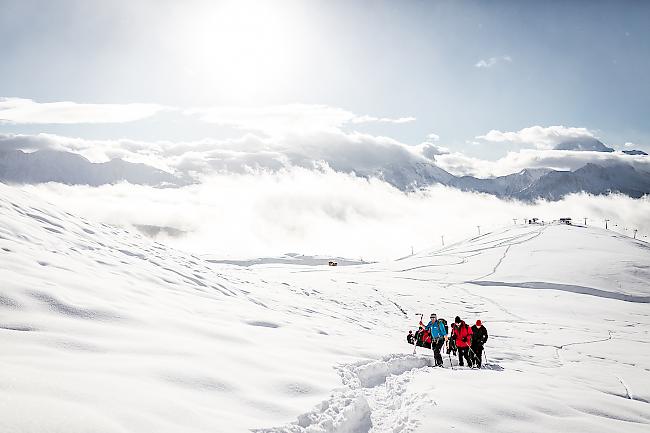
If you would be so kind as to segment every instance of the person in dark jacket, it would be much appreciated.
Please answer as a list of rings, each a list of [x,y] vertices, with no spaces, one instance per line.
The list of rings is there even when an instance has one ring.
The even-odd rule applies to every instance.
[[[486,328],[482,324],[481,320],[477,320],[475,325],[471,327],[472,333],[472,341],[471,346],[475,356],[475,361],[478,368],[480,368],[482,364],[482,358],[484,346],[488,339],[488,333]]]
[[[407,343],[411,345],[413,345],[415,342],[415,338],[412,330],[409,330],[407,337]]]
[[[457,356],[457,352],[458,350],[456,344],[456,333],[458,328],[455,322],[450,325],[451,333],[447,343],[447,353],[449,354],[453,354],[454,357]]]
[[[464,359],[466,360],[469,367],[473,367],[473,361],[470,355],[470,348],[472,337],[472,330],[465,322],[461,320],[459,316],[456,316],[455,323],[457,327],[456,336],[456,345],[458,349],[459,363],[460,366],[464,366]]]

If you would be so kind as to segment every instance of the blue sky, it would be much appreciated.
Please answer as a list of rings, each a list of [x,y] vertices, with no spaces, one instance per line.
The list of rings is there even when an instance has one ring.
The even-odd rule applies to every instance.
[[[0,96],[30,99],[39,102],[67,101],[102,104],[152,103],[171,107],[262,107],[298,104],[338,107],[360,116],[417,119],[410,122],[370,122],[345,126],[376,135],[387,135],[407,144],[420,144],[430,132],[439,136],[439,145],[485,159],[496,159],[517,146],[511,142],[483,142],[474,138],[491,130],[516,131],[535,125],[587,128],[610,145],[621,147],[627,141],[646,151],[650,146],[650,83],[650,3],[637,1],[491,1],[277,1],[273,2],[127,1],[0,1],[0,50],[3,56],[0,72]],[[89,124],[85,123],[9,122],[0,125],[0,133],[48,133],[96,139],[188,140],[235,135],[239,129],[162,111],[154,116],[128,122]]]

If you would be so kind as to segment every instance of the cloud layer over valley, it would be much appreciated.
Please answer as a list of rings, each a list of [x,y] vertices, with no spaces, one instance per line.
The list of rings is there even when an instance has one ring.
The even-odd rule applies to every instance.
[[[243,173],[261,169],[274,171],[294,167],[312,168],[323,163],[340,172],[353,172],[362,176],[378,176],[403,189],[415,179],[409,178],[408,171],[432,163],[454,175],[471,175],[483,178],[511,174],[526,168],[549,168],[557,170],[575,170],[589,163],[603,164],[624,163],[646,172],[650,171],[650,158],[616,152],[522,148],[508,153],[497,160],[487,160],[452,151],[428,139],[417,145],[407,145],[393,138],[355,131],[349,132],[334,127],[298,133],[290,132],[275,137],[253,132],[244,132],[232,138],[174,142],[170,141],[149,142],[129,139],[111,140],[97,140],[66,137],[50,134],[0,134],[0,150],[22,149],[27,150],[50,149],[79,153],[94,162],[103,162],[116,158],[143,163],[162,169],[199,176],[221,173]],[[535,140],[526,143],[534,146]]]
[[[589,217],[588,224],[604,225],[603,218],[610,218],[610,228],[631,235],[633,227],[639,229],[639,235],[650,234],[650,202],[649,198],[635,199],[619,195],[595,197],[583,194],[573,195],[556,202],[541,201],[529,204],[438,186],[407,194],[377,179],[367,180],[327,169],[319,171],[296,168],[273,173],[213,175],[202,183],[174,189],[162,189],[124,184],[90,187],[50,184],[23,186],[30,193],[39,195],[71,212],[108,223],[126,226],[146,225],[172,228],[184,232],[183,236],[171,237],[162,232],[159,238],[181,248],[218,257],[252,257],[274,255],[290,252],[325,254],[376,260],[395,258],[409,254],[412,245],[416,250],[441,245],[443,235],[447,244],[477,234],[477,224],[482,232],[531,217],[550,220],[568,216],[581,223],[583,217]]]
[[[601,179],[619,171],[619,167],[634,167],[631,179],[642,184],[637,192],[632,184],[630,196],[643,195],[646,179],[650,179],[650,158],[643,154],[629,155],[603,145],[594,131],[584,127],[533,126],[513,132],[493,130],[474,138],[481,147],[505,143],[515,147],[496,160],[481,159],[450,148],[436,132],[429,132],[419,144],[408,144],[389,136],[363,131],[370,125],[403,125],[416,120],[409,116],[388,117],[356,114],[344,109],[323,105],[291,104],[258,108],[182,108],[125,104],[40,103],[15,99],[4,99],[0,110],[10,122],[126,122],[164,111],[199,122],[230,128],[230,132],[219,138],[180,141],[78,138],[48,133],[0,133],[0,168],[30,159],[11,152],[58,151],[81,155],[97,164],[118,158],[131,163],[143,163],[167,173],[149,170],[146,183],[169,182],[168,172],[178,177],[177,188],[160,188],[122,183],[92,187],[50,183],[22,187],[70,210],[93,219],[129,227],[148,227],[147,231],[180,247],[224,257],[251,257],[291,252],[338,255],[358,259],[386,259],[406,255],[412,247],[419,249],[450,242],[484,231],[525,218],[589,217],[592,224],[602,224],[605,217],[620,223],[620,230],[638,228],[641,234],[650,232],[646,216],[650,213],[648,197],[636,200],[616,194],[600,197],[574,193],[557,202],[531,201],[543,194],[520,196],[498,192],[499,182],[454,177],[468,175],[484,178],[502,176],[528,169],[578,170],[590,163],[613,170],[595,174],[599,183],[593,193],[604,194],[612,186]],[[546,170],[528,170],[513,180],[514,187],[545,175]],[[524,203],[473,192],[463,192],[444,185],[530,200]],[[553,186],[585,181],[561,176],[541,184]],[[106,175],[87,184],[114,183],[118,177]],[[138,168],[125,164],[112,164],[129,173]],[[569,189],[549,198],[557,199],[576,190]],[[68,182],[54,178],[61,183],[84,184],[84,180]],[[84,170],[94,170],[86,161]],[[58,170],[62,161],[53,159]]]

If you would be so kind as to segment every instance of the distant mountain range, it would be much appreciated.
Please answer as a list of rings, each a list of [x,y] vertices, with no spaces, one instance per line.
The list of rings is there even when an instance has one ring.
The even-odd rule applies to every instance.
[[[650,172],[637,170],[633,166],[623,162],[619,163],[606,162],[601,165],[590,163],[574,171],[559,171],[546,168],[525,169],[520,172],[493,178],[478,178],[471,176],[455,176],[432,163],[421,163],[399,170],[391,166],[381,168],[378,173],[356,173],[365,177],[377,176],[403,190],[412,190],[435,184],[441,184],[466,191],[486,193],[505,198],[511,198],[527,201],[539,199],[558,200],[569,194],[583,192],[596,195],[612,193],[620,193],[636,198],[650,193]],[[555,146],[553,150],[579,151],[614,152],[613,148],[608,147],[599,140],[591,137],[582,137],[563,141]],[[637,150],[622,151],[629,155],[647,155],[644,151]]]
[[[120,159],[115,159],[102,163],[93,163],[82,156],[74,153],[49,150],[41,150],[29,153],[18,150],[0,151],[0,181],[7,183],[22,183],[31,184],[49,182],[57,182],[65,184],[97,186],[107,184],[112,184],[124,181],[134,184],[157,186],[180,186],[189,183],[172,174],[144,164],[127,162]]]
[[[471,176],[455,176],[432,163],[418,163],[411,165],[387,164],[372,171],[355,173],[362,178],[378,177],[404,191],[411,191],[439,183],[465,191],[487,193],[503,198],[511,198],[527,201],[538,199],[558,200],[568,194],[582,192],[599,195],[617,192],[636,198],[650,193],[650,172],[638,170],[631,165],[624,163],[609,163],[602,165],[590,163],[574,171],[558,171],[546,168],[526,169],[510,175],[484,179]],[[0,181],[7,183],[32,183],[57,182],[66,184],[95,186],[123,182],[160,187],[179,187],[193,183],[190,178],[175,175],[144,164],[138,164],[116,159],[103,163],[93,163],[78,154],[48,150],[44,150],[28,153],[18,150],[0,151]],[[558,145],[557,149],[610,152],[614,150],[594,139],[568,142]]]
[[[502,197],[514,198],[526,201],[538,199],[558,200],[571,193],[585,192],[590,194],[599,195],[617,192],[636,198],[650,193],[650,173],[638,171],[630,165],[624,163],[604,166],[590,163],[574,171],[559,171],[544,169],[525,169],[518,173],[491,179],[479,179],[467,176],[455,179],[449,185],[467,191],[483,192]]]

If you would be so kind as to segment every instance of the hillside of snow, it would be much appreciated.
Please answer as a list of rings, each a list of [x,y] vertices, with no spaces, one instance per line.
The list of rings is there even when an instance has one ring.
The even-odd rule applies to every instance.
[[[425,251],[394,262],[337,267],[268,263],[245,267],[210,262],[114,227],[85,220],[32,197],[19,188],[0,185],[0,431],[5,432],[298,432],[551,432],[648,432],[650,417],[650,245],[600,228],[557,225],[515,225],[439,249]],[[450,321],[458,314],[469,323],[481,318],[489,332],[484,370],[461,368],[444,353],[445,368],[433,368],[431,354],[420,348],[415,356],[404,334],[417,325],[417,313],[435,312]]]

